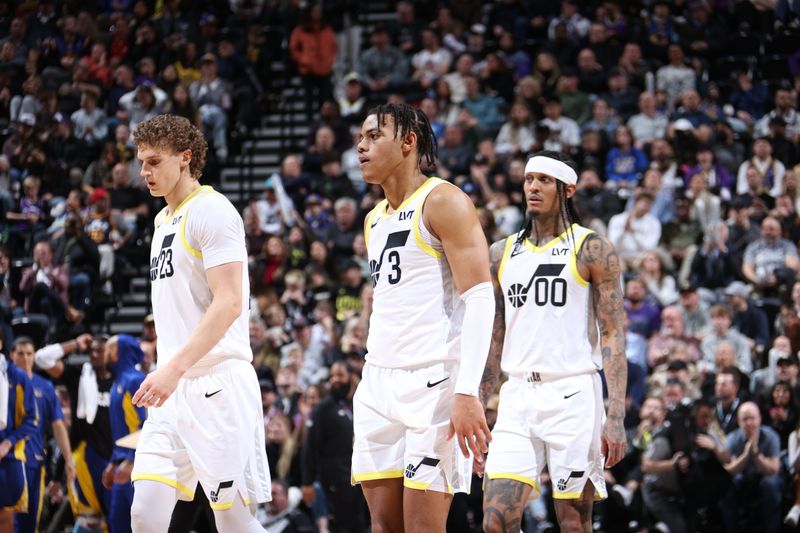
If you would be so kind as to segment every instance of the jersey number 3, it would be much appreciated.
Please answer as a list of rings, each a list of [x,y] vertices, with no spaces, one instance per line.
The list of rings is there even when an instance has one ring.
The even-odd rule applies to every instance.
[[[402,270],[400,266],[400,252],[396,249],[404,247],[411,230],[406,230],[392,233],[388,235],[386,244],[380,255],[378,260],[370,260],[370,267],[373,286],[376,286],[379,280],[381,268],[382,267],[385,254],[391,268],[387,279],[390,285],[395,285],[401,280],[402,274]]]
[[[175,234],[169,234],[164,237],[158,256],[151,258],[150,275],[151,282],[161,279],[172,277],[174,273],[173,261],[173,251],[171,247]]]

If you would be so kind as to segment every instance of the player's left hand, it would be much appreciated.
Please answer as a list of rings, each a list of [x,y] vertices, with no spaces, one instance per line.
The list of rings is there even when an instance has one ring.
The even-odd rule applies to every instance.
[[[456,393],[451,418],[448,439],[456,435],[458,445],[465,457],[469,457],[469,450],[472,450],[473,457],[482,458],[484,454],[488,452],[488,444],[491,440],[491,434],[486,421],[483,407],[478,397]]]
[[[625,454],[626,444],[626,437],[622,417],[608,417],[604,425],[602,432],[602,453],[605,457],[605,467],[608,468],[612,467],[622,460]]]
[[[182,374],[169,363],[147,375],[132,399],[132,403],[138,407],[160,407],[175,390]]]

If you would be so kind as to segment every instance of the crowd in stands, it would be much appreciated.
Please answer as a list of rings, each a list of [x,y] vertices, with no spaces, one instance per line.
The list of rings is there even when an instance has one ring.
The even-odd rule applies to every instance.
[[[203,130],[211,150],[202,181],[213,184],[243,135],[270,111],[273,61],[283,61],[304,89],[309,131],[304,150],[285,155],[262,193],[242,203],[252,289],[251,342],[261,383],[274,501],[258,512],[269,531],[361,531],[368,520],[359,489],[350,487],[351,399],[364,358],[373,287],[362,226],[365,215],[383,198],[381,188],[362,181],[355,147],[369,106],[387,101],[412,103],[428,115],[438,142],[438,163],[424,171],[456,183],[474,202],[489,244],[519,230],[524,218],[522,188],[526,157],[542,149],[565,151],[576,161],[580,176],[574,200],[584,225],[609,237],[623,262],[629,372],[626,460],[605,473],[611,497],[596,509],[595,528],[607,531],[774,531],[800,523],[800,362],[800,294],[798,246],[800,239],[800,16],[796,2],[759,0],[398,2],[391,21],[361,24],[362,3],[337,1],[314,4],[249,0],[217,2],[107,0],[90,5],[58,0],[0,2],[0,217],[0,325],[6,354],[16,336],[33,334],[36,348],[60,342],[67,368],[89,361],[113,375],[91,352],[103,353],[103,339],[106,311],[129,289],[129,278],[148,261],[153,217],[164,204],[150,197],[141,180],[131,133],[139,122],[162,112],[184,116]],[[44,518],[67,524],[64,455],[52,442]],[[87,430],[76,403],[77,385],[43,367],[55,381],[74,448]],[[449,530],[476,531],[481,525],[480,479],[472,495],[455,497]],[[555,522],[547,485],[526,512],[525,531],[544,531]],[[157,358],[151,319],[140,336],[142,372]],[[351,65],[342,44],[360,36],[364,45]],[[112,461],[111,426],[96,431],[106,440],[103,460]],[[495,398],[488,404],[490,422],[497,406]]]

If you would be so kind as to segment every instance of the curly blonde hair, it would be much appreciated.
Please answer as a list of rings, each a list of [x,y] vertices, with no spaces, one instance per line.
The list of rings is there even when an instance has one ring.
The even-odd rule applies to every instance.
[[[190,150],[192,155],[189,167],[192,178],[200,179],[205,163],[208,146],[201,131],[187,119],[181,116],[161,114],[140,123],[134,132],[134,142],[138,148],[144,146],[160,149],[168,149],[176,153]]]

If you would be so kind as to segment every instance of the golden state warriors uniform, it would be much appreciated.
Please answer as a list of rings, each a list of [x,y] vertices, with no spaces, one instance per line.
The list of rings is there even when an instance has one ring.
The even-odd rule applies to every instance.
[[[606,497],[603,473],[603,459],[600,453],[600,439],[604,413],[599,375],[601,360],[593,354],[597,336],[597,327],[591,309],[590,284],[582,278],[577,267],[577,254],[591,230],[574,224],[570,229],[543,246],[535,246],[527,239],[519,242],[518,233],[507,238],[498,276],[504,299],[506,333],[500,367],[509,375],[509,380],[501,386],[498,419],[493,431],[485,473],[490,479],[501,478],[517,480],[532,485],[534,498],[539,491],[538,477],[546,464],[553,482],[553,498],[566,499],[579,498],[587,479],[593,482],[598,497]]]
[[[367,343],[367,355],[362,379],[354,398],[354,447],[352,469],[354,482],[403,477],[405,487],[450,492],[468,492],[472,466],[457,449],[455,439],[447,440],[458,365],[460,328],[465,307],[456,288],[440,241],[431,234],[423,223],[422,210],[428,195],[436,186],[452,186],[437,178],[431,178],[390,214],[386,199],[368,214],[365,223],[365,235],[374,289],[374,298]]]
[[[239,493],[245,503],[269,501],[270,481],[265,450],[260,388],[253,368],[248,326],[249,284],[243,222],[241,216],[227,199],[207,185],[194,190],[171,214],[168,207],[157,214],[151,249],[150,273],[153,309],[158,339],[158,364],[163,366],[192,335],[213,299],[205,270],[228,263],[241,262],[243,266],[241,284],[242,296],[242,312],[217,344],[184,375],[175,391],[160,408],[150,408],[137,448],[132,479],[160,481],[174,487],[179,498],[192,500],[198,479],[204,489],[214,510],[231,508],[234,497]]]

